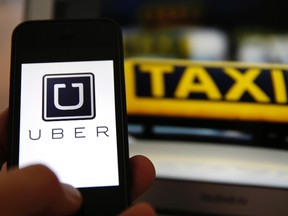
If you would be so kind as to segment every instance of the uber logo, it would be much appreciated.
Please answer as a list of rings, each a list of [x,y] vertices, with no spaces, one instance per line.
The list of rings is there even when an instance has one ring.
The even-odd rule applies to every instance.
[[[83,119],[93,119],[95,116],[95,97],[94,93],[95,89],[94,84],[94,75],[91,73],[81,73],[77,74],[61,74],[45,75],[43,78],[43,120],[46,121],[72,120]]]

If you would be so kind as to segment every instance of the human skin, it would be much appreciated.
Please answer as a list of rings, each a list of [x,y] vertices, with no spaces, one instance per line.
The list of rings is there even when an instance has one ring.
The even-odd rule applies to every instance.
[[[0,215],[23,216],[68,215],[72,215],[80,209],[82,202],[82,198],[80,192],[75,188],[69,185],[61,183],[53,172],[48,168],[42,165],[34,165],[19,169],[15,168],[7,171],[6,164],[5,162],[0,173]],[[132,157],[129,161],[130,166],[131,194],[131,200],[135,200],[139,196],[148,189],[155,179],[155,170],[151,161],[147,158],[140,155]],[[1,159],[6,160],[7,158],[7,146],[8,124],[8,108],[0,114],[0,153]],[[157,215],[155,211],[148,203],[140,203],[133,205],[120,214],[122,216],[152,216]]]

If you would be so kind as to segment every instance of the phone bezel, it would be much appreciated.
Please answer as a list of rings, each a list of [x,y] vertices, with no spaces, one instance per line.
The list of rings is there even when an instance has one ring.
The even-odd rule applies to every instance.
[[[9,136],[9,153],[8,167],[17,166],[19,161],[19,139],[21,99],[21,64],[28,63],[63,62],[98,60],[113,60],[114,73],[115,101],[115,106],[117,133],[118,166],[119,168],[119,186],[112,187],[90,188],[79,188],[84,198],[84,208],[81,210],[88,214],[103,212],[107,214],[118,212],[129,205],[128,184],[128,141],[126,117],[125,88],[124,75],[122,37],[120,28],[113,21],[104,19],[98,19],[96,20],[83,20],[57,21],[53,20],[45,21],[30,21],[22,23],[14,30],[12,38],[11,70],[10,91]],[[99,204],[96,210],[95,201]]]

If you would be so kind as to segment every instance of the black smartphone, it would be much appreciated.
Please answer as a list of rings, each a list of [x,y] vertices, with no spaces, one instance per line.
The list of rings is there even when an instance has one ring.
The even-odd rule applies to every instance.
[[[61,182],[68,183],[79,189],[83,196],[84,202],[81,215],[115,215],[121,211],[129,205],[128,182],[128,145],[123,58],[122,38],[120,28],[113,21],[100,19],[98,20],[44,21],[29,21],[19,25],[14,31],[12,38],[12,49],[10,95],[10,135],[9,140],[10,152],[9,167],[17,166],[21,168],[33,164],[44,164],[53,170]]]

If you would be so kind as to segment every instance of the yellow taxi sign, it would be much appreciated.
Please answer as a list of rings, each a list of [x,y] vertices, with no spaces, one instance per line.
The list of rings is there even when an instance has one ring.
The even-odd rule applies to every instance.
[[[152,59],[126,59],[125,64],[126,90],[128,115],[138,115],[172,117],[182,117],[216,119],[235,119],[253,121],[288,122],[287,90],[288,74],[288,66],[284,65],[266,64],[253,64],[229,62],[197,62],[186,60]]]

